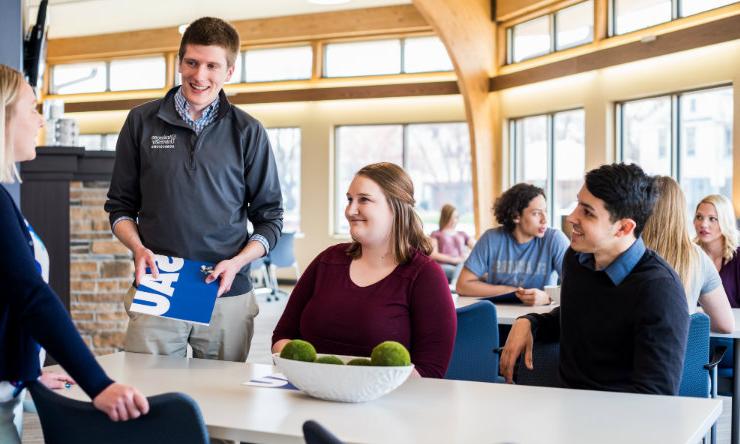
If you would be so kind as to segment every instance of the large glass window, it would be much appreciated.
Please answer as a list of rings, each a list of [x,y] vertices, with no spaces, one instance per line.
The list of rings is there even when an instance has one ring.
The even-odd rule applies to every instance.
[[[733,169],[732,146],[733,104],[731,87],[721,88],[687,93],[680,96],[679,107],[679,178],[691,209],[707,194],[721,194],[732,197],[732,175]]]
[[[546,54],[552,51],[551,21],[549,14],[514,26],[511,31],[512,51],[512,62],[516,63],[527,59]]]
[[[555,14],[555,28],[556,32],[555,47],[556,51],[588,43],[593,40],[594,8],[592,1],[586,1],[558,11]]]
[[[529,183],[544,188],[548,203],[548,219],[553,227],[560,228],[563,216],[568,215],[575,206],[577,193],[582,185],[585,168],[585,114],[582,108],[549,114],[519,118],[510,121],[510,142],[513,161],[512,170],[513,184],[523,182]]]
[[[107,67],[105,62],[91,62],[87,63],[83,63],[56,65],[52,67],[51,85],[50,90],[52,94],[73,94],[78,93],[101,92],[106,91],[107,87]]]
[[[51,94],[67,94],[150,89],[157,89],[165,87],[166,67],[165,57],[161,56],[152,57],[120,59],[105,62],[92,62],[56,65],[52,67],[52,75],[50,89]]]
[[[619,137],[622,153],[622,161],[639,164],[647,174],[670,175],[672,170],[671,139],[672,139],[671,130],[672,113],[670,96],[666,96],[625,102],[620,107],[621,132]]]
[[[670,21],[672,18],[672,5],[671,0],[613,0],[613,8],[614,34],[618,35]]]
[[[622,160],[639,164],[649,174],[668,175],[678,179],[686,196],[689,208],[693,208],[705,195],[717,193],[732,198],[732,134],[733,108],[732,87],[715,88],[619,103],[617,113],[619,121],[618,140]]]
[[[589,0],[558,10],[553,13],[532,19],[508,28],[509,55],[508,59],[509,63],[516,63],[527,59],[589,43],[593,41],[594,8],[593,0]]]
[[[267,132],[276,161],[282,193],[284,213],[283,231],[295,232],[300,231],[300,193],[301,177],[300,173],[301,159],[301,132],[299,128],[268,128]]]
[[[313,52],[311,46],[297,46],[291,47],[256,49],[245,51],[245,82],[261,82],[291,80],[307,79],[311,78]]]
[[[552,212],[553,226],[561,227],[563,216],[570,214],[577,204],[577,194],[582,185],[585,171],[585,112],[581,109],[576,110],[560,112],[553,115],[552,120],[553,131],[552,142]]]
[[[618,35],[649,27],[679,18],[688,16],[737,2],[737,0],[612,0],[612,34]]]
[[[407,38],[403,40],[404,47],[403,72],[408,73],[432,72],[437,71],[451,71],[453,67],[445,46],[439,38],[435,36],[425,37]]]
[[[439,38],[435,36],[411,37],[400,39],[392,39],[361,41],[337,43],[330,43],[323,47],[325,51],[323,77],[340,77],[395,74],[446,71],[451,71],[453,67],[445,47]]]
[[[164,57],[161,56],[157,57],[114,60],[110,62],[109,72],[110,80],[110,91],[119,91],[163,88],[165,85],[166,62]]]
[[[335,130],[335,191],[334,232],[339,234],[348,232],[348,227],[344,214],[348,186],[357,171],[367,164],[383,161],[392,162],[403,166],[414,181],[416,208],[425,225],[425,231],[430,232],[437,228],[440,207],[446,203],[451,203],[456,206],[460,215],[460,228],[470,233],[474,232],[473,217],[471,165],[468,129],[466,123],[431,123],[427,124],[360,125],[338,126]]]
[[[680,10],[681,16],[688,16],[727,5],[738,2],[736,0],[680,0]]]
[[[377,40],[327,44],[325,48],[324,71],[324,77],[342,77],[372,75],[397,74],[401,72],[401,43],[399,39],[392,39],[388,40]]]
[[[444,204],[451,203],[456,207],[460,217],[457,229],[470,234],[474,233],[471,156],[469,142],[469,130],[466,123],[451,123],[443,124],[436,123],[432,124],[408,124],[405,129],[405,167],[414,182],[417,212],[422,219],[426,232],[438,229],[439,211]]]
[[[548,173],[548,130],[549,116],[543,115],[523,118],[514,121],[514,146],[515,172],[516,182],[527,182],[542,188],[546,188]]]

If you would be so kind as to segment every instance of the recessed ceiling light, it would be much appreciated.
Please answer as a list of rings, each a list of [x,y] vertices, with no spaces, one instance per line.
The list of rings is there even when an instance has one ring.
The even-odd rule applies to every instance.
[[[309,3],[323,5],[332,5],[349,3],[351,1],[349,0],[307,0]]]

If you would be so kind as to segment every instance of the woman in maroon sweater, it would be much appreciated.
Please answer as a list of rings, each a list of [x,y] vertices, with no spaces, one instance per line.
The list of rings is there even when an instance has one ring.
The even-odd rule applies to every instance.
[[[364,167],[356,174],[348,190],[345,216],[349,222],[353,243],[335,245],[322,252],[309,266],[301,277],[273,334],[273,352],[279,352],[290,339],[300,338],[311,342],[320,353],[360,356],[369,356],[374,346],[386,340],[393,340],[404,344],[409,350],[416,370],[423,377],[444,377],[452,354],[456,329],[456,314],[445,274],[429,256],[431,245],[422,230],[422,224],[414,210],[413,183],[404,170],[393,163],[378,163]]]

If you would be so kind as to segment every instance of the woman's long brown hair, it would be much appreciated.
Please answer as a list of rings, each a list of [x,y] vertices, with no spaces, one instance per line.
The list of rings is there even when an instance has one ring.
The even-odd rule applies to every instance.
[[[424,254],[429,255],[432,250],[431,242],[423,231],[421,219],[414,209],[414,188],[412,180],[400,166],[386,161],[368,165],[359,170],[355,175],[368,178],[380,186],[393,214],[393,221],[390,240],[395,260],[400,264],[406,264],[413,255],[414,250],[418,250]],[[362,253],[362,245],[354,240],[346,252],[354,259],[361,257]]]

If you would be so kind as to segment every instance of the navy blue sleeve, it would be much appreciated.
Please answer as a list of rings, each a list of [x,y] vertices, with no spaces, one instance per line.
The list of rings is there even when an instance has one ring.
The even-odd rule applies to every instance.
[[[539,314],[533,313],[521,317],[528,319],[531,324],[531,331],[535,340],[541,342],[555,342],[559,341],[560,333],[560,307],[558,306],[548,313]]]
[[[24,232],[26,228],[20,223],[12,200],[6,192],[0,192],[0,260],[0,281],[4,288],[0,295],[3,305],[10,307],[10,314],[22,317],[21,325],[29,331],[31,336],[48,351],[77,382],[92,399],[113,382],[104,372],[84,343],[62,304],[51,288],[44,282],[37,269]]]
[[[263,236],[268,242],[271,251],[274,247],[282,231],[283,221],[282,195],[276,163],[270,144],[267,132],[260,123],[251,124],[246,134],[246,164],[245,178],[247,186],[247,214],[254,227],[254,233]]]

